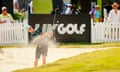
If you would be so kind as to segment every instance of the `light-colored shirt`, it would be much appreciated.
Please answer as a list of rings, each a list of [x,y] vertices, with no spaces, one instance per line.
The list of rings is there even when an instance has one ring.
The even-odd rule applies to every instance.
[[[12,14],[6,13],[8,14],[4,16],[3,14],[0,14],[0,21],[6,21],[6,23],[12,23],[10,22],[14,21],[12,16],[10,15]]]
[[[18,12],[18,9],[16,9],[16,4],[18,7],[18,0],[13,0],[14,7],[13,5],[14,12]]]
[[[18,2],[18,0],[13,0],[13,4],[14,3]]]
[[[71,8],[68,7],[65,12],[65,14],[71,14]]]
[[[32,10],[33,6],[33,2],[32,1],[29,3],[30,9],[30,13],[33,13],[33,8]]]
[[[109,14],[108,17],[108,21],[114,23],[120,23],[120,9],[119,11],[118,9],[116,14],[114,9],[112,9]]]

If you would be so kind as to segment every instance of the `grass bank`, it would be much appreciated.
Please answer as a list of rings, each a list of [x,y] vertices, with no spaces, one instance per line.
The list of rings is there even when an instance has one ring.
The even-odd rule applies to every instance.
[[[112,43],[113,42],[109,43],[88,43],[84,42],[86,43],[76,42],[61,42],[63,43],[59,43],[58,46],[60,48],[98,48],[111,47],[120,47],[120,42]]]
[[[51,64],[49,64],[36,68],[30,68],[21,70],[17,70],[13,72],[120,72],[120,48],[113,48],[115,49],[111,49],[103,51],[98,51],[90,53],[83,54],[73,57],[68,58],[66,59],[62,59],[55,62]]]

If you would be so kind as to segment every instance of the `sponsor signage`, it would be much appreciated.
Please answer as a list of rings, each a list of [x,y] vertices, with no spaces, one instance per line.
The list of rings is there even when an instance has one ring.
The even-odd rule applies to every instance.
[[[53,31],[55,32],[55,36],[57,41],[70,41],[75,42],[73,41],[86,42],[90,42],[90,36],[91,32],[90,34],[91,26],[90,28],[91,23],[90,20],[90,16],[86,14],[78,15],[48,15],[44,14],[46,15],[40,14],[31,14],[29,17],[29,24],[35,28],[36,30],[36,28],[40,28],[42,31],[43,32]]]

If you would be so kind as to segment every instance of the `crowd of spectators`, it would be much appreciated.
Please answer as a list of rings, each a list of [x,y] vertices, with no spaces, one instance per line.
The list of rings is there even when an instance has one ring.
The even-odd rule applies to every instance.
[[[9,13],[8,13],[7,9],[8,11],[7,6],[3,6],[1,10],[2,13],[0,15],[0,24],[9,23],[13,23],[15,19],[16,20],[23,21],[24,18],[28,18],[28,15],[31,14],[33,9],[32,8],[32,0],[13,0],[13,14],[12,15]]]
[[[104,17],[105,18],[102,18],[100,10],[100,6],[99,5],[95,5],[95,7],[93,7],[89,13],[91,15],[91,19],[93,19],[93,22],[103,22],[103,20],[106,21],[114,23],[119,23],[120,21],[120,10],[117,8],[119,8],[119,4],[116,2],[115,2],[111,5],[112,9],[108,11],[106,8],[103,9],[104,13],[103,11],[104,15],[103,13]]]
[[[3,6],[2,9],[2,13],[0,15],[0,24],[9,23],[13,23],[14,22],[13,18],[11,14],[7,12],[7,7]]]
[[[120,10],[117,8],[119,8],[119,4],[116,2],[114,2],[111,6],[112,8],[113,9],[108,12],[108,9],[107,11],[105,7],[104,9],[104,13],[103,11],[104,15],[104,19],[103,18],[101,15],[100,8],[100,6],[99,5],[95,5],[91,10],[89,13],[94,22],[100,22],[104,20],[105,18],[106,21],[113,22],[120,22]],[[14,13],[20,13],[22,16],[27,17],[29,13],[30,14],[34,12],[32,12],[33,9],[32,4],[32,0],[12,0],[14,1],[13,4],[14,9]],[[59,6],[58,6],[53,10],[51,14],[63,14],[67,15],[74,14],[78,14],[82,13],[79,11],[81,10],[77,8],[76,5],[70,4],[71,3],[67,4],[64,6],[64,7],[63,11],[61,11]],[[13,18],[14,18],[14,15],[12,18],[12,15],[11,14],[7,12],[7,7],[3,6],[1,10],[2,12],[0,15],[0,24],[5,23],[12,23],[14,22]]]
[[[105,21],[114,22],[118,22],[116,23],[120,22],[120,16],[119,3],[115,2],[111,5],[111,8],[113,9],[111,9],[104,7],[103,10],[103,16],[101,10],[102,9],[100,5],[96,5],[92,8],[90,12],[87,13],[91,15],[91,20],[92,18],[94,22],[101,22]],[[60,11],[60,9],[58,5],[54,10],[53,10],[51,14],[63,14],[67,15],[76,14],[81,14],[80,10],[81,12],[81,10],[76,7],[76,5],[70,4],[71,3],[64,5],[63,11]]]
[[[60,11],[60,7],[58,6],[53,10],[51,14],[63,14],[67,15],[74,14],[80,14],[80,10],[76,8],[76,5],[69,4],[65,4],[67,5],[64,5],[64,7],[63,11]]]

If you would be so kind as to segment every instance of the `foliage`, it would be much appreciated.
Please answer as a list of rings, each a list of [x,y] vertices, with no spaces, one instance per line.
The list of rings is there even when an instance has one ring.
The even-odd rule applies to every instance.
[[[15,12],[13,15],[14,20],[23,20],[24,19],[24,15],[23,14],[19,12]]]
[[[33,0],[33,12],[36,14],[50,14],[52,11],[52,0]]]

